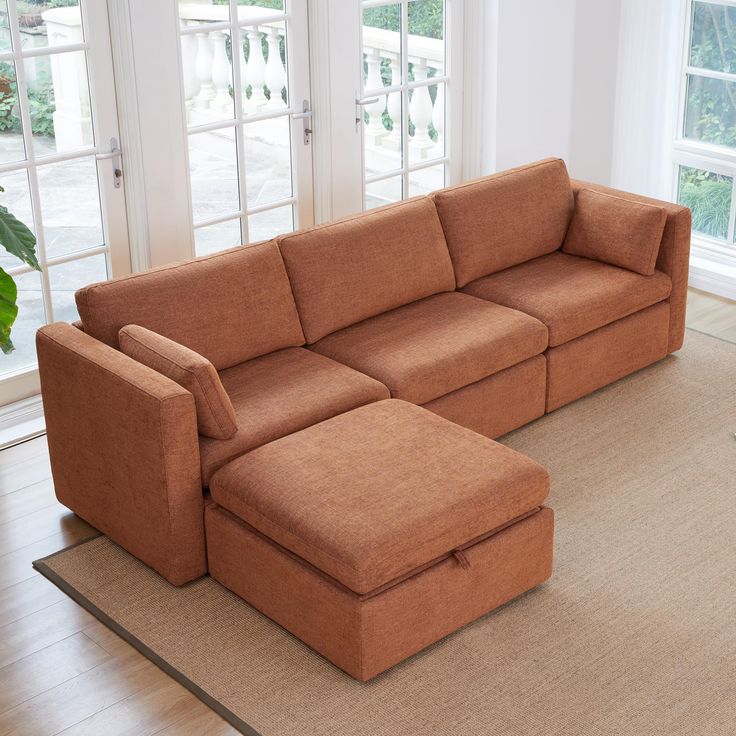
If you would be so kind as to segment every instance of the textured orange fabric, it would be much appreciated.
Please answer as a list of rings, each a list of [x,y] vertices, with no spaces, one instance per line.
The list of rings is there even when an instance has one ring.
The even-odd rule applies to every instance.
[[[356,592],[365,593],[542,504],[549,491],[549,478],[544,468],[520,454],[412,404],[392,399],[364,406],[258,448],[220,469],[209,483],[214,501]]]
[[[410,200],[298,233],[281,237],[279,243],[290,279],[307,342],[312,343],[330,333],[359,321],[436,293],[455,290],[455,281],[452,266],[435,208],[428,198]]]
[[[596,260],[633,271],[646,276],[653,275],[667,215],[664,209],[650,204],[636,202],[593,190],[583,189],[576,194],[574,214],[562,248],[563,252]]]
[[[421,404],[479,380],[544,351],[547,346],[547,331],[544,325],[525,314],[457,292],[433,296],[380,315],[327,336],[311,347],[317,351],[379,380],[389,388],[393,397]]]
[[[465,287],[464,292],[513,308],[535,317],[549,327],[549,346],[559,345],[651,305],[667,299],[671,291],[671,281],[667,275],[658,271],[651,276],[645,277],[628,270],[560,252],[556,252],[481,279]]]
[[[195,401],[198,431],[202,435],[218,439],[229,439],[237,430],[236,418],[232,404],[223,387],[214,366],[204,357],[177,343],[142,327],[134,325],[129,325],[121,329],[119,335],[120,349],[124,354],[170,378],[191,393]]]
[[[665,357],[668,351],[669,321],[670,305],[666,302],[662,302],[563,345],[549,350],[547,355],[548,383],[547,411],[551,411]]]
[[[506,171],[437,192],[432,195],[440,217],[455,271],[458,289],[478,278],[557,250],[562,244],[573,210],[573,195],[565,163],[559,159],[548,159],[537,163]]]
[[[542,416],[545,411],[546,383],[546,362],[544,356],[539,355],[422,405],[427,409],[447,419],[490,438],[496,438]]]
[[[674,352],[682,346],[684,338],[691,235],[691,213],[688,208],[675,204],[641,196],[582,181],[572,180],[573,191],[577,192],[584,188],[615,195],[631,201],[651,204],[662,207],[667,212],[667,218],[656,264],[656,269],[665,273],[670,277],[672,284],[672,292],[670,298],[670,316],[668,352]]]
[[[203,501],[199,470],[195,407],[192,395],[175,382],[102,343],[64,322],[43,327],[37,334],[37,348],[48,443],[56,495],[58,500],[177,586],[195,578],[206,572],[203,519]]]
[[[304,340],[286,273],[277,246],[273,242],[234,249],[203,258],[155,269],[83,288],[76,293],[78,310],[88,334],[114,347],[118,347],[118,332],[124,325],[133,324],[145,327],[203,355],[219,370],[285,347],[302,345]]]
[[[214,471],[229,461],[258,446],[364,404],[389,397],[388,389],[377,381],[350,368],[303,348],[289,348],[247,362],[221,372],[220,379],[234,407],[238,430],[232,438],[225,440],[199,439],[203,482],[206,486]]]
[[[552,571],[554,512],[545,508],[465,550],[468,567],[464,568],[453,557],[447,558],[381,593],[368,598],[354,594],[280,547],[271,542],[216,505],[211,505],[206,512],[208,555],[212,576],[352,676],[365,681],[548,579]]]

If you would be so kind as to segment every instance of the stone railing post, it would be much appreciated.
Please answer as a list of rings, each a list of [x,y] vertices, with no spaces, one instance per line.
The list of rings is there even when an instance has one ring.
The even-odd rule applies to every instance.
[[[432,121],[433,107],[428,85],[423,85],[413,89],[409,112],[411,121],[414,126],[414,134],[409,144],[421,158],[425,158],[429,149],[434,145],[429,133],[429,126]],[[421,59],[413,64],[414,81],[425,81],[428,77],[428,68],[426,59]]]
[[[286,85],[286,70],[281,55],[281,47],[282,31],[276,27],[270,27],[267,32],[268,58],[265,69],[265,83],[270,92],[270,98],[267,108],[272,109],[280,108],[284,106],[282,97],[282,93]]]
[[[247,104],[249,111],[256,111],[264,107],[267,101],[264,91],[266,62],[263,54],[262,43],[262,34],[257,26],[253,26],[247,29],[247,36],[249,40],[249,52],[244,77],[246,84],[251,87],[251,95]]]

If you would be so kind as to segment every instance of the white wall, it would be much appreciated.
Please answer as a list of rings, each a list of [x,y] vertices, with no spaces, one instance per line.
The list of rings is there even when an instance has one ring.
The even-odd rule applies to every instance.
[[[498,18],[497,97],[497,118],[495,138],[496,169],[502,169],[550,156],[559,156],[565,159],[573,176],[605,184],[611,181],[621,0],[524,0],[499,0]]]
[[[500,0],[498,10],[497,111],[495,151],[496,168],[500,170],[550,156],[560,156],[568,161],[570,154],[576,0]]]

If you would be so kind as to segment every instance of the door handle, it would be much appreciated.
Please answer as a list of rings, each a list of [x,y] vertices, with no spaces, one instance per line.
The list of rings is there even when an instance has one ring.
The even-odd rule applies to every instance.
[[[303,111],[299,113],[295,113],[291,114],[291,118],[295,120],[303,119],[304,130],[303,128],[304,140],[304,145],[309,145],[313,131],[311,127],[311,120],[313,116],[313,112],[310,108],[309,100],[304,100],[302,108]]]
[[[356,130],[358,125],[359,126],[362,121],[362,113],[357,109],[368,105],[373,104],[380,101],[381,97],[379,96],[375,96],[377,97],[365,98],[356,97],[355,101],[356,107],[356,114],[355,118]]]
[[[114,188],[120,188],[123,173],[122,170],[122,163],[121,152],[117,138],[110,138],[110,152],[100,153],[95,155],[96,161],[106,160],[110,160],[113,166]]]

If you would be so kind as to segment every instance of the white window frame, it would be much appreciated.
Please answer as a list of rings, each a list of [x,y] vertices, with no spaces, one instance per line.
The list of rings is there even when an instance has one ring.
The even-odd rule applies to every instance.
[[[692,232],[691,284],[696,287],[731,298],[736,300],[736,244],[733,239],[736,234],[736,149],[685,138],[688,76],[692,74],[736,83],[736,74],[714,71],[691,66],[689,62],[690,58],[695,0],[684,0],[684,17],[687,24],[683,36],[675,137],[672,150],[672,199],[677,202],[679,194],[679,174],[681,166],[710,171],[733,178],[731,208],[726,242],[699,232]],[[736,0],[698,0],[716,5],[736,7]]]

